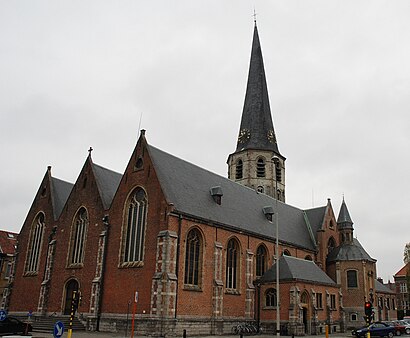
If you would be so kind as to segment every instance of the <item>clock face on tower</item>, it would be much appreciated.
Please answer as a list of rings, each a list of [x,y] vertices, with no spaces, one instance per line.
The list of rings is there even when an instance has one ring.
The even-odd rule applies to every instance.
[[[244,143],[249,140],[250,136],[250,132],[249,129],[241,129],[239,133],[238,140],[239,143]]]
[[[276,138],[275,134],[273,130],[269,130],[267,134],[267,138],[270,143],[274,144],[275,143],[276,145]]]

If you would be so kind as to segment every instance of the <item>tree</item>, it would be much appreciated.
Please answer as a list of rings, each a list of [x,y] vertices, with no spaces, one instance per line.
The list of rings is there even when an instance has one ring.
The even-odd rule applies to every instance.
[[[406,264],[410,263],[410,242],[405,245],[403,259],[405,264]]]
[[[406,277],[408,302],[410,303],[410,243],[405,244],[403,259],[407,267]],[[409,315],[410,310],[405,311],[406,313],[404,314]]]

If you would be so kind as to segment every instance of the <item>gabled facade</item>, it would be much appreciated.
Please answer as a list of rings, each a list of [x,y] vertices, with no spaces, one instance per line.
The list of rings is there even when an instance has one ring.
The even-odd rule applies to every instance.
[[[408,289],[410,284],[410,263],[406,263],[394,276],[393,275],[396,289],[397,301],[397,307],[400,319],[406,316],[410,316],[410,290]]]
[[[6,231],[0,230],[0,295],[2,302],[3,308],[6,306],[5,302],[8,297],[8,287],[10,279],[14,266],[16,249],[17,245],[17,233]]]
[[[156,148],[149,143],[143,129],[124,172],[120,174],[94,164],[90,153],[75,183],[71,184],[51,177],[51,168],[47,171],[20,233],[14,281],[10,286],[8,310],[15,314],[26,314],[30,309],[39,318],[52,314],[67,315],[74,291],[81,292],[82,300],[77,313],[89,330],[122,331],[126,326],[130,306],[137,297],[137,334],[164,335],[180,335],[185,328],[188,334],[202,335],[231,333],[234,325],[257,322],[268,332],[273,332],[275,314],[274,293],[281,292],[280,329],[291,334],[311,334],[324,332],[324,325],[330,325],[332,333],[345,329],[343,282],[342,273],[345,262],[338,256],[345,244],[347,227],[337,221],[330,201],[318,208],[303,210],[285,203],[285,159],[279,152],[272,120],[258,32],[255,24],[248,82],[237,147],[228,159],[228,178],[222,177]],[[277,261],[280,268],[280,290],[274,290],[272,268]],[[360,273],[375,272],[375,261],[369,257]],[[276,252],[276,239],[280,243]],[[350,245],[361,246],[353,241]]]

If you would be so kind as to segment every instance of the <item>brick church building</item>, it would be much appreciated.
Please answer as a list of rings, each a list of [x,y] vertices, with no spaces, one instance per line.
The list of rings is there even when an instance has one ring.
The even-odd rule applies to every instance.
[[[283,333],[300,335],[322,333],[326,324],[335,332],[345,331],[348,322],[357,321],[357,326],[361,325],[364,299],[370,297],[370,290],[375,290],[376,263],[353,236],[353,225],[344,200],[337,219],[330,200],[321,207],[305,210],[286,204],[285,157],[280,153],[272,120],[260,42],[255,24],[246,93],[236,150],[228,156],[228,178],[220,176],[174,156],[151,145],[143,129],[124,172],[117,173],[94,163],[90,151],[75,183],[69,183],[52,176],[51,167],[47,168],[18,238],[18,247],[10,285],[3,297],[3,308],[16,315],[25,315],[31,310],[35,318],[69,315],[74,291],[81,292],[82,299],[76,315],[89,330],[122,331],[130,320],[136,291],[139,295],[136,308],[137,334],[180,335],[184,329],[190,334],[229,334],[235,324],[258,323],[267,333],[276,330],[276,309],[278,294],[280,301],[280,327]],[[276,263],[279,271],[279,295],[276,286]],[[278,228],[279,249],[276,253],[276,224]]]

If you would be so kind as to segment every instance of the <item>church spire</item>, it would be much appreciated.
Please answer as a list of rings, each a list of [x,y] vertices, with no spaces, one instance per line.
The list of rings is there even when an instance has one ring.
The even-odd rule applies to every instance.
[[[276,140],[271,113],[266,79],[262,54],[256,22],[255,21],[251,55],[250,62],[247,85],[239,134],[238,138],[236,151],[239,151],[248,149],[272,151],[279,155],[278,146]]]
[[[281,201],[285,202],[285,162],[286,158],[279,153],[278,147],[274,130],[270,107],[264,66],[256,21],[255,21],[250,62],[246,91],[237,145],[235,152],[229,155],[227,162],[228,166],[228,177],[234,181],[273,197]]]

